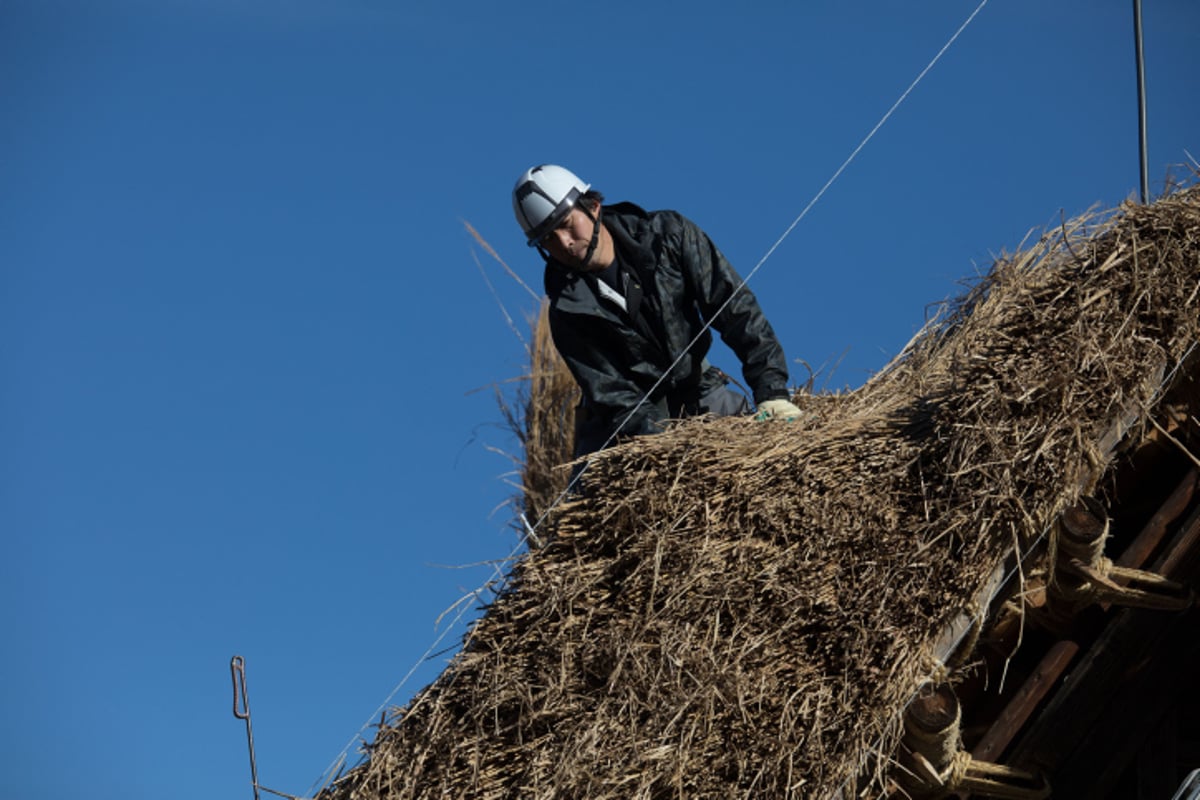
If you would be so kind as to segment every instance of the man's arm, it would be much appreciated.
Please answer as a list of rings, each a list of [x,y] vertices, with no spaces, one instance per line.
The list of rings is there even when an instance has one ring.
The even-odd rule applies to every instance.
[[[741,361],[744,377],[753,392],[756,405],[766,400],[788,397],[786,359],[782,348],[769,322],[748,286],[736,289],[742,282],[741,278],[705,233],[694,223],[681,216],[681,256],[686,277],[695,291],[697,304],[702,314]]]

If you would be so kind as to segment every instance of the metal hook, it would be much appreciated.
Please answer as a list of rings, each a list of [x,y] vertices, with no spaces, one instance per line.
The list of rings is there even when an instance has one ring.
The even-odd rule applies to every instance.
[[[253,787],[255,800],[260,800],[259,788],[256,763],[245,670],[245,659],[239,655],[235,655],[231,660],[231,671],[234,695],[233,704],[233,713],[236,718],[244,720],[246,724],[246,728]]]
[[[233,713],[236,718],[249,721],[250,716],[248,704],[248,699],[245,674],[245,665],[244,658],[236,654],[231,660],[231,669],[234,687]]]

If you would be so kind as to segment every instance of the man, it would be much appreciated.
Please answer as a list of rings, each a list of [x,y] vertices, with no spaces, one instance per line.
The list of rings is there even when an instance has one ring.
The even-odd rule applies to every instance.
[[[745,397],[728,389],[726,376],[705,359],[713,338],[704,325],[707,320],[739,358],[760,419],[797,419],[802,412],[788,400],[786,360],[781,346],[755,298],[723,256],[698,226],[674,211],[646,211],[630,202],[603,206],[604,197],[564,167],[544,164],[525,171],[513,190],[513,209],[528,242],[545,258],[545,289],[550,301],[549,318],[554,343],[583,391],[583,405],[577,412],[575,457],[594,452],[616,437],[657,432],[664,420],[705,413],[728,415],[750,412]]]

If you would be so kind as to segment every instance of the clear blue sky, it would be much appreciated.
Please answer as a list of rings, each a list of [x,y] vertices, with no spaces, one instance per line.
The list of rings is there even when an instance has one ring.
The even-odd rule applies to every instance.
[[[753,267],[971,12],[978,0],[906,2],[456,3],[387,0],[0,0],[0,605],[4,635],[0,796],[25,800],[252,797],[243,725],[233,718],[229,657],[246,656],[261,783],[303,795],[443,631],[436,618],[489,575],[477,565],[513,548],[505,451],[515,451],[489,388],[522,374],[523,350],[475,263],[478,257],[508,312],[521,319],[534,304],[463,232],[466,219],[539,291],[540,261],[520,241],[508,194],[521,170],[540,161],[566,164],[612,198],[677,209],[699,222],[744,274]],[[934,303],[1033,229],[1138,191],[1132,4],[1130,0],[993,0],[751,281],[790,358],[824,366],[820,387],[858,386],[908,341]],[[1200,5],[1192,0],[1145,0],[1150,182],[1157,192],[1169,167],[1200,156]],[[395,695],[398,704],[435,677],[449,654],[429,660]]]

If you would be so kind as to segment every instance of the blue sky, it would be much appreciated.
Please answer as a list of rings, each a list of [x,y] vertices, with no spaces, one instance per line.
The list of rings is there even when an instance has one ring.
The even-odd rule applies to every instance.
[[[437,618],[483,582],[516,541],[506,503],[514,440],[503,428],[492,389],[523,373],[523,347],[501,311],[522,320],[534,303],[463,231],[469,221],[536,290],[541,266],[515,228],[508,194],[519,173],[536,162],[564,163],[613,199],[678,210],[699,222],[743,274],[751,270],[979,3],[975,0],[839,3],[467,3],[331,0],[2,0],[0,7],[0,520],[6,554],[0,565],[4,658],[0,695],[0,795],[14,798],[251,797],[244,727],[232,715],[231,655],[245,656],[261,784],[304,795],[412,668],[393,701],[400,704],[438,674],[462,633]],[[790,356],[819,368],[818,387],[855,387],[884,365],[923,323],[927,309],[1033,230],[1138,192],[1132,4],[1123,0],[992,0],[750,281]],[[1200,156],[1200,5],[1191,0],[1145,0],[1151,192],[1172,166]],[[737,368],[718,343],[716,363]]]

